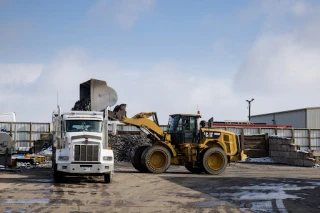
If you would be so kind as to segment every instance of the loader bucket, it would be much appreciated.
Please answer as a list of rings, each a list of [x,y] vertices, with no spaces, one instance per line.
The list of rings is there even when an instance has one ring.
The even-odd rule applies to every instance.
[[[119,120],[119,121],[125,118],[127,118],[126,111],[126,104],[120,104],[115,107],[113,111],[108,110],[108,116],[110,120]]]
[[[118,98],[116,93],[114,89],[108,86],[107,85],[106,81],[104,81],[96,79],[91,79],[87,81],[80,84],[80,100],[76,103],[74,108],[71,110],[92,111],[102,111],[108,106],[112,106],[116,103]]]

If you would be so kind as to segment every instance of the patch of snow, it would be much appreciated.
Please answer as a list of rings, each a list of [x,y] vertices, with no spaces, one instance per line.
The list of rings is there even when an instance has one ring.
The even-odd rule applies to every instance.
[[[304,150],[296,150],[296,152],[309,153],[308,151]]]
[[[43,150],[38,153],[40,155],[52,155],[52,147],[48,147],[47,149]]]
[[[25,162],[17,162],[17,168],[21,168],[30,169],[35,167],[28,162],[27,163]]]
[[[271,204],[274,199],[276,202],[276,212],[286,213],[288,212],[282,200],[289,199],[302,199],[299,196],[285,193],[288,191],[298,191],[306,189],[313,189],[320,185],[320,183],[315,183],[309,182],[310,186],[299,186],[295,184],[285,183],[262,183],[258,185],[245,186],[241,187],[233,186],[235,187],[217,187],[212,190],[218,191],[222,191],[224,193],[210,193],[209,195],[215,198],[222,200],[230,200],[239,201],[252,204],[250,205],[241,208],[241,210],[247,210],[255,212],[273,212],[273,207]],[[230,192],[229,190],[236,190],[235,192],[233,191]]]
[[[272,209],[273,209],[272,202],[273,201],[263,201],[261,202],[252,202],[252,207],[250,208],[252,211],[257,212],[264,212],[268,213],[273,212]],[[242,211],[246,211],[249,210],[249,208],[241,208]]]

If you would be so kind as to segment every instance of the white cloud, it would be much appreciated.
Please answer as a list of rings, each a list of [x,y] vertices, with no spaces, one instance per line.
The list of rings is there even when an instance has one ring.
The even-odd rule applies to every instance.
[[[5,100],[8,104],[5,106],[0,106],[0,111],[16,111],[18,121],[37,121],[50,122],[52,110],[56,109],[56,101],[57,91],[59,91],[59,102],[63,110],[70,110],[79,98],[79,84],[93,78],[104,80],[117,91],[119,99],[117,104],[128,103],[127,111],[130,117],[137,113],[149,111],[157,111],[161,124],[167,124],[168,114],[175,113],[196,113],[198,104],[205,120],[213,116],[217,119],[230,119],[233,117],[240,119],[243,114],[236,112],[238,98],[234,98],[231,93],[230,80],[223,79],[219,79],[212,77],[202,77],[185,75],[183,66],[173,62],[161,62],[152,66],[147,70],[142,70],[139,72],[123,69],[120,65],[106,61],[97,61],[92,58],[82,50],[75,50],[71,51],[67,51],[58,56],[53,62],[45,66],[41,75],[32,85],[26,85],[19,89],[14,90],[12,95]],[[230,111],[229,116],[225,116],[227,111]],[[246,112],[245,106],[241,111]]]
[[[320,33],[320,28],[318,24],[320,20],[319,13],[320,9],[318,5],[307,5],[297,1],[292,7],[287,7],[281,8],[284,14],[288,13],[293,11],[295,18],[291,28],[284,28],[282,31],[274,30],[273,26],[280,24],[276,20],[268,21],[269,28],[261,33],[254,42],[246,58],[243,62],[234,78],[234,92],[237,94],[250,94],[259,98],[262,102],[255,101],[259,108],[259,113],[298,108],[300,107],[315,106],[319,105],[318,101],[314,99],[320,88],[319,79],[320,81],[320,73],[319,69],[320,65],[320,40],[316,35]],[[267,107],[263,106],[269,98],[269,103]],[[280,20],[287,18],[279,16]],[[286,2],[292,3],[291,0]]]
[[[307,12],[307,7],[305,3],[301,1],[297,1],[299,2],[295,2],[295,3],[292,7],[292,9],[291,7],[293,13],[298,16],[305,15]]]
[[[133,1],[129,0],[119,0],[115,1],[107,0],[100,0],[95,4],[90,9],[88,13],[89,19],[96,23],[103,23],[101,24],[110,23],[116,24],[125,29],[129,29],[133,27],[139,20],[139,19],[153,8],[155,4],[155,0],[137,0]]]
[[[15,85],[26,84],[34,82],[40,75],[43,69],[43,65],[39,64],[18,64],[0,63],[0,76],[1,74],[0,83],[1,87],[2,87],[10,85]]]

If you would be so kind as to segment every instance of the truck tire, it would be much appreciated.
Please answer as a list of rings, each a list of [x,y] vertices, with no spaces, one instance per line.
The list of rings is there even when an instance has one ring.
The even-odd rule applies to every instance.
[[[146,149],[151,146],[141,146],[137,148],[136,148],[132,154],[131,157],[131,162],[134,168],[140,172],[144,173],[148,173],[149,172],[147,168],[145,167],[147,166],[142,165],[141,160],[142,153],[143,153],[145,149]]]
[[[55,163],[53,171],[53,178],[55,183],[61,183],[63,182],[63,178],[64,176],[62,172],[57,171],[57,166]]]
[[[104,183],[111,183],[112,181],[112,177],[111,173],[109,174],[104,174]]]
[[[218,147],[213,147],[206,150],[205,151],[202,156],[202,166],[205,172],[209,174],[216,175],[218,175],[225,171],[226,168],[228,163],[228,159],[226,154],[225,154],[224,150]]]
[[[142,165],[145,165],[149,172],[154,173],[165,173],[170,166],[171,162],[171,154],[168,149],[162,146],[158,145],[154,145],[145,149],[142,155],[141,160]]]

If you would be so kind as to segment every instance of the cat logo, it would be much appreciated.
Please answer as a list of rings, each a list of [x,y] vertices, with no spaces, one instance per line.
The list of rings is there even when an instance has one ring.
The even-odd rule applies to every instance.
[[[206,130],[203,134],[205,138],[215,138],[216,139],[220,137],[221,133],[219,132],[207,131]]]

